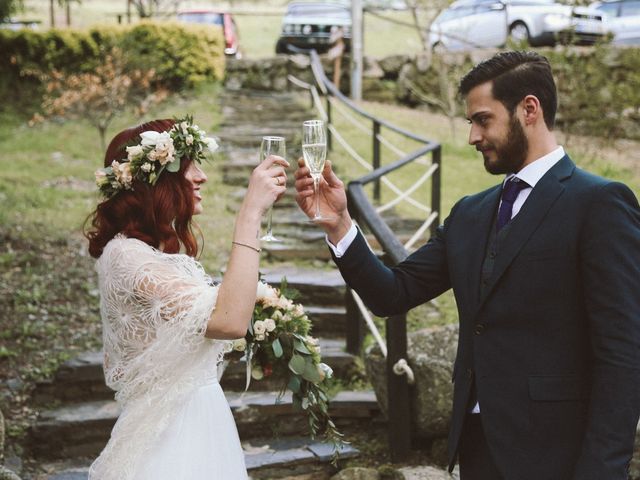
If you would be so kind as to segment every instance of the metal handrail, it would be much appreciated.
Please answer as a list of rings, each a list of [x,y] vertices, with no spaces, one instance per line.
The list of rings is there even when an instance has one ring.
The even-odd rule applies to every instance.
[[[408,250],[428,227],[433,233],[438,222],[440,206],[441,152],[440,144],[396,126],[367,112],[343,94],[327,77],[316,51],[309,51],[311,67],[318,87],[298,80],[291,82],[310,91],[313,103],[329,126],[328,145],[330,149],[332,134],[346,148],[352,149],[331,123],[331,105],[330,96],[359,115],[373,122],[373,137],[374,141],[372,171],[348,183],[347,191],[349,210],[356,221],[365,226],[374,236],[391,262],[399,263],[409,255]],[[347,350],[353,353],[359,353],[364,335],[363,319],[369,326],[387,362],[387,378],[389,433],[389,443],[392,461],[401,461],[409,456],[411,444],[410,386],[414,381],[414,375],[407,361],[407,338],[406,313],[386,319],[387,344],[383,341],[362,301],[356,293],[348,289],[346,298],[348,322],[347,327]],[[384,183],[397,193],[398,188],[385,176],[429,154],[433,159],[427,174],[420,176],[419,183],[431,178],[431,209],[422,205],[430,215],[404,246],[379,213],[387,206],[376,208],[365,193],[366,184],[374,184],[374,200],[380,199],[380,182]],[[404,155],[395,162],[384,166],[380,166],[380,145],[385,143],[380,132],[381,127],[423,144],[414,151]],[[403,192],[403,200],[413,204],[418,203],[409,196],[411,191]],[[327,96],[326,108],[322,105],[320,94]],[[362,157],[354,151],[351,156],[363,163]],[[415,184],[409,190],[417,190]]]

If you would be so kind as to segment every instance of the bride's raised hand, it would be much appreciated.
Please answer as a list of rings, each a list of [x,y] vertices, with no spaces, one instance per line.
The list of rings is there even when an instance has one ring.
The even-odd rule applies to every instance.
[[[255,168],[251,174],[247,192],[243,202],[243,206],[250,209],[258,211],[261,216],[278,200],[283,196],[286,191],[286,184],[287,178],[285,169],[289,167],[289,163],[284,158],[274,155],[270,155]]]

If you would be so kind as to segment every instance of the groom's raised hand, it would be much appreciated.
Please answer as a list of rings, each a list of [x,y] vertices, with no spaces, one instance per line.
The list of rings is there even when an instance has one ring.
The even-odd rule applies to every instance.
[[[323,215],[332,218],[328,220],[321,220],[317,222],[327,233],[330,241],[335,244],[351,229],[352,221],[347,210],[347,199],[344,184],[333,172],[331,162],[326,160],[320,181],[319,196],[320,209]],[[298,158],[298,168],[295,173],[296,202],[304,213],[311,218],[315,211],[313,180],[303,158]]]

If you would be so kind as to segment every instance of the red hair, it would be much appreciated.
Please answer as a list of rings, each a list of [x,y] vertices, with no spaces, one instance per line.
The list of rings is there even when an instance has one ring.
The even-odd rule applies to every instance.
[[[100,257],[106,244],[119,232],[130,238],[135,238],[167,253],[178,253],[183,245],[187,255],[196,256],[198,252],[198,244],[193,231],[192,222],[194,203],[192,187],[185,177],[185,173],[192,160],[187,158],[183,158],[178,172],[163,171],[154,185],[136,180],[133,181],[132,190],[122,190],[108,199],[101,201],[94,212],[89,215],[85,224],[85,236],[89,241],[89,254],[95,258]],[[113,160],[127,159],[126,147],[141,142],[140,134],[145,131],[165,132],[176,123],[168,118],[149,122],[125,130],[117,134],[110,143],[105,153],[104,166],[110,166]],[[86,225],[90,221],[91,228],[87,230]]]

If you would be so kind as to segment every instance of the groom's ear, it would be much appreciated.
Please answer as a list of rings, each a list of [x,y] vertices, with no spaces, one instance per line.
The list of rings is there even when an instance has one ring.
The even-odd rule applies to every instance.
[[[541,105],[539,99],[534,95],[527,95],[522,101],[521,103],[523,111],[523,116],[524,124],[527,126],[536,124],[539,120],[543,118],[543,114]]]

